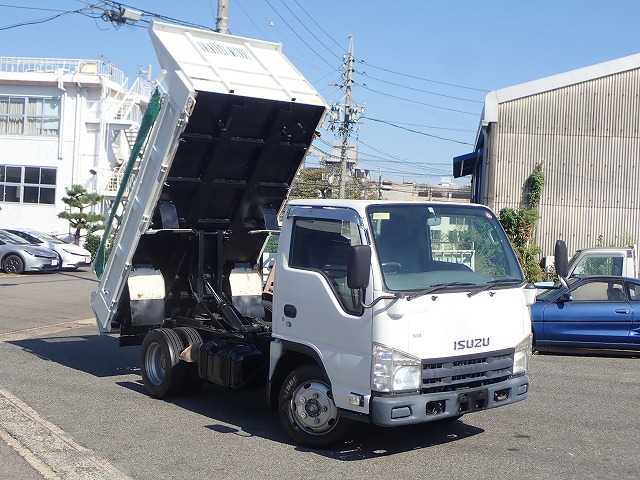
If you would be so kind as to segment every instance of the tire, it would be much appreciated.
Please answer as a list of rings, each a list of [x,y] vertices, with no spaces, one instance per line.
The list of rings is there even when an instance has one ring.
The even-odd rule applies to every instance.
[[[204,381],[199,375],[197,362],[184,364],[186,372],[185,383],[184,388],[186,392],[191,393],[197,392],[202,388]],[[178,334],[182,343],[182,347],[181,351],[191,345],[204,343],[198,331],[190,327],[178,327],[172,330]]]
[[[4,258],[3,267],[4,271],[8,274],[20,274],[24,272],[25,264],[23,260],[19,255],[15,254],[11,254]]]
[[[322,369],[314,365],[305,365],[291,372],[285,380],[281,388],[278,405],[281,421],[286,431],[293,439],[298,444],[317,449],[322,449],[330,447],[342,439],[351,427],[351,421],[341,417],[333,399],[330,384],[326,375]]]
[[[162,399],[175,395],[183,390],[186,382],[187,376],[186,364],[178,359],[182,348],[182,342],[177,333],[170,329],[164,328],[159,328],[150,331],[144,339],[141,350],[141,372],[144,385],[149,394],[153,397]]]

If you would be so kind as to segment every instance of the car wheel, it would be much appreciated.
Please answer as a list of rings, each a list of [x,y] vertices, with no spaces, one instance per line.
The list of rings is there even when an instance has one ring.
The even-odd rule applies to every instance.
[[[175,331],[165,328],[159,328],[150,331],[145,337],[141,349],[141,371],[143,383],[150,395],[156,398],[166,398],[178,393],[184,388],[187,376],[186,363],[179,361],[179,355],[182,350],[182,341]]]
[[[4,258],[3,267],[4,271],[9,274],[20,274],[24,272],[25,265],[24,262],[20,256],[15,254],[11,254]]]
[[[328,448],[341,440],[348,431],[351,425],[350,421],[341,417],[333,399],[330,384],[323,370],[314,365],[307,365],[299,368],[290,373],[283,383],[280,393],[279,402],[279,410],[281,421],[289,435],[299,444],[313,448]]]

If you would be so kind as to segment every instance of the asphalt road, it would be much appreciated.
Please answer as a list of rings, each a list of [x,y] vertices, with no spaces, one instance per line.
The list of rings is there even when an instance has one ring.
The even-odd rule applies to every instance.
[[[97,284],[90,271],[58,274],[15,276],[0,276],[0,478],[17,479],[63,478],[68,479],[250,478],[453,479],[515,478],[538,479],[636,479],[640,477],[638,394],[640,381],[640,360],[632,357],[535,355],[531,367],[532,389],[528,401],[490,411],[470,414],[449,425],[424,425],[398,429],[384,429],[358,424],[347,442],[329,451],[314,451],[294,446],[280,426],[277,414],[266,410],[263,391],[235,392],[208,385],[197,395],[165,402],[148,398],[140,381],[138,347],[119,348],[114,336],[98,336],[89,305],[89,293]]]

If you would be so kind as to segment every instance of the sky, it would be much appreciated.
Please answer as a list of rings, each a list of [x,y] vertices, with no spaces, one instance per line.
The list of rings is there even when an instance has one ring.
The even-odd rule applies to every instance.
[[[385,178],[407,182],[430,183],[452,180],[452,157],[473,151],[486,93],[640,52],[640,0],[539,0],[535,2],[514,0],[407,0],[403,1],[355,0],[229,0],[228,25],[231,34],[282,43],[282,51],[330,104],[344,104],[345,92],[337,86],[342,82],[343,60],[352,37],[355,58],[351,100],[364,109],[351,141],[357,143],[359,166]],[[161,72],[146,28],[151,19],[216,29],[217,0],[132,0],[128,3],[76,0],[0,0],[0,57],[96,59],[116,65],[132,81],[150,66],[152,80]],[[103,11],[114,9],[118,4],[143,12],[140,23],[118,26],[100,18]],[[314,145],[327,153],[339,138],[328,129]],[[455,181],[465,185],[468,177]]]

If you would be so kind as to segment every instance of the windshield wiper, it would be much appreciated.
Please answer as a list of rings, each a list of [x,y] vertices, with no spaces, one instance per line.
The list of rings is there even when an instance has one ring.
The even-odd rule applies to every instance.
[[[477,294],[490,289],[496,286],[503,285],[511,285],[518,284],[522,282],[520,279],[499,279],[495,280],[487,281],[487,284],[480,287],[468,293],[466,296],[471,297]]]
[[[419,292],[414,293],[406,297],[408,301],[410,301],[419,297],[445,289],[450,287],[469,286],[478,285],[474,283],[464,282],[449,282],[447,283],[443,283],[435,284],[428,288]]]

